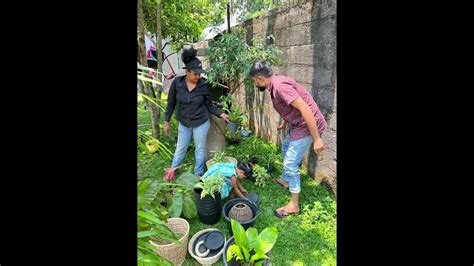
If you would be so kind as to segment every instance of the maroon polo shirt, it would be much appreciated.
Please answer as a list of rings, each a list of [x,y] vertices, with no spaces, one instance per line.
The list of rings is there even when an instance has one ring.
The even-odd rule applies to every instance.
[[[293,101],[300,97],[309,105],[315,118],[319,133],[322,133],[327,127],[327,123],[319,108],[309,92],[301,85],[291,78],[284,76],[278,76],[274,75],[271,80],[269,88],[272,101],[274,107],[281,117],[290,124],[290,140],[294,141],[302,138],[311,135],[309,130],[299,110],[290,105]]]

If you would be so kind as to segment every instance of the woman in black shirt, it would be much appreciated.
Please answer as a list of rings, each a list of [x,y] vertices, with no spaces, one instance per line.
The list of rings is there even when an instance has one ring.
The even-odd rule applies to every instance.
[[[195,150],[195,161],[194,175],[203,176],[206,156],[206,141],[207,135],[210,125],[209,118],[211,114],[224,119],[228,122],[229,116],[221,111],[211,103],[211,91],[206,81],[200,78],[200,74],[204,72],[200,61],[196,56],[196,52],[192,47],[183,51],[182,58],[186,71],[186,75],[175,78],[170,87],[165,115],[164,130],[165,134],[169,134],[170,129],[169,122],[177,104],[177,118],[179,122],[177,147],[173,159],[171,167],[174,168],[179,166],[183,160],[192,137],[194,138]]]

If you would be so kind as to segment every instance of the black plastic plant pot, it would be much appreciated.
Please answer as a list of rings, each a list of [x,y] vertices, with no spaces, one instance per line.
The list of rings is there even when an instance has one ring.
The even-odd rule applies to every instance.
[[[234,132],[236,132],[238,128],[239,125],[236,123],[232,122],[228,122],[227,128],[228,126],[229,131]]]
[[[232,145],[240,143],[240,139],[238,139],[226,138],[227,141],[229,145]]]
[[[225,266],[237,266],[241,265],[233,257],[228,263],[227,260],[227,251],[229,247],[233,244],[235,243],[233,235],[226,243],[224,247],[223,256],[223,261]],[[267,266],[270,264],[270,260],[266,258],[263,265]],[[250,253],[250,255],[254,255],[256,253],[252,250]],[[269,252],[265,254],[268,255],[266,256],[270,257],[270,252]]]
[[[259,207],[260,205],[260,199],[258,195],[252,192],[248,192],[246,195],[246,196],[249,200],[253,202]]]
[[[270,173],[272,172],[276,169],[275,168],[274,166],[270,164],[271,165],[269,165],[266,167],[265,168],[269,174]]]
[[[235,198],[228,201],[227,201],[222,209],[222,213],[228,224],[229,230],[229,231],[233,236],[232,230],[230,217],[229,219],[228,214],[229,212],[233,206],[239,203],[244,203],[248,205],[251,208],[253,216],[252,219],[249,220],[245,222],[239,223],[244,227],[245,231],[248,228],[253,226],[257,218],[259,213],[259,209],[257,205],[253,202],[246,199],[239,198]]]
[[[219,221],[221,214],[221,196],[219,192],[215,196],[215,200],[212,196],[208,195],[201,200],[201,193],[202,189],[194,189],[194,193],[198,215],[201,222],[205,224],[211,225],[215,224]]]

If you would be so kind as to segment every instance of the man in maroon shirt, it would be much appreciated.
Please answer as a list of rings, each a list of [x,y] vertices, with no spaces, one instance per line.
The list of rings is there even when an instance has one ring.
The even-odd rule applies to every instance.
[[[283,167],[282,178],[272,180],[276,183],[284,187],[288,187],[291,194],[291,201],[286,205],[275,210],[275,215],[280,218],[290,215],[299,213],[300,174],[299,169],[300,165],[305,153],[309,150],[311,143],[313,143],[313,151],[320,157],[324,149],[324,144],[321,138],[321,133],[327,128],[327,124],[315,101],[305,88],[289,77],[274,75],[270,67],[263,61],[257,61],[250,66],[250,75],[255,86],[261,91],[269,90],[273,106],[283,119],[284,121],[277,129],[284,129],[287,123],[290,124],[290,133],[285,139],[282,145],[283,157]]]

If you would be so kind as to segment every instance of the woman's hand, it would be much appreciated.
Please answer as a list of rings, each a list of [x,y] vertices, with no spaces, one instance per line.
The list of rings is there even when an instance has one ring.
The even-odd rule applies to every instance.
[[[229,115],[225,113],[223,113],[220,115],[220,119],[221,118],[225,120],[228,122],[230,122],[229,119]]]
[[[168,135],[170,130],[169,124],[170,123],[165,121],[163,127],[164,132],[167,136]]]

